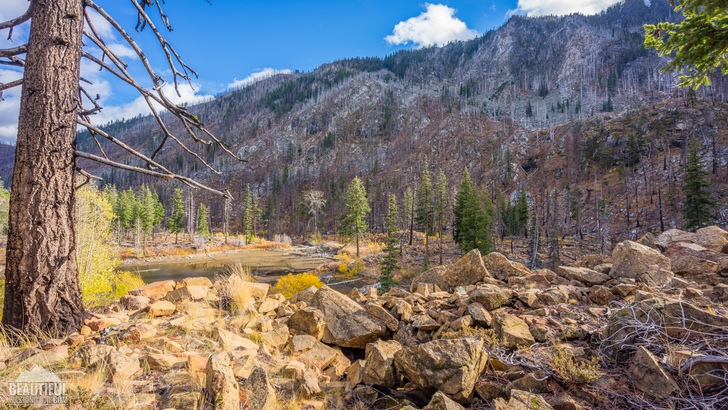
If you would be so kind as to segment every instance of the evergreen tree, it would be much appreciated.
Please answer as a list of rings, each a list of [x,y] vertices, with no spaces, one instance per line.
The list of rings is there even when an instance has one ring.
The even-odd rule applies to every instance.
[[[692,139],[689,144],[687,156],[683,190],[686,196],[685,200],[684,213],[685,223],[686,229],[700,228],[708,225],[715,220],[715,216],[712,211],[716,204],[709,191],[710,184],[705,178],[707,173],[703,167],[700,154],[700,142],[696,139]]]
[[[175,243],[178,243],[178,234],[183,231],[186,217],[181,188],[175,188],[173,194],[171,215],[167,222],[167,227],[171,233],[175,234]]]
[[[522,185],[519,194],[518,202],[515,208],[515,219],[517,223],[517,227],[516,234],[528,237],[528,232],[527,228],[529,219],[528,205],[526,192]]]
[[[147,235],[151,233],[154,226],[156,209],[154,198],[149,188],[144,184],[139,190],[136,201],[138,212],[138,218],[141,230],[143,231],[144,237],[143,241],[144,245],[144,249],[146,252]]]
[[[428,160],[425,158],[423,169],[421,173],[417,193],[417,197],[415,213],[415,221],[419,229],[423,230],[425,234],[425,252],[423,266],[425,270],[429,268],[429,236],[434,235],[434,205],[433,190]]]
[[[385,256],[382,263],[380,279],[380,289],[385,292],[395,285],[399,283],[392,278],[392,272],[400,268],[397,264],[399,253],[397,246],[397,239],[393,236],[397,231],[397,218],[398,214],[397,207],[396,196],[391,193],[389,201],[388,213],[386,217],[386,246],[384,250]]]
[[[490,222],[490,214],[488,211],[490,207],[489,200],[487,203],[481,198],[475,185],[471,179],[468,170],[466,168],[461,181],[454,208],[454,214],[455,218],[453,235],[455,242],[459,244],[462,251],[467,252],[473,249],[479,249],[483,255],[492,251],[492,244],[489,231]]]
[[[345,211],[341,218],[341,222],[340,233],[344,235],[354,235],[356,239],[356,256],[359,257],[359,242],[360,236],[367,230],[366,216],[372,211],[368,203],[367,195],[360,178],[355,177],[350,184],[345,195]]]
[[[445,223],[445,217],[447,206],[447,178],[442,169],[440,169],[435,186],[436,203],[435,216],[439,240],[439,264],[443,265],[443,230]]]
[[[161,225],[164,220],[165,214],[164,207],[159,198],[159,196],[155,190],[152,195],[154,203],[153,227],[157,227]],[[152,232],[154,238],[154,229]]]
[[[197,232],[199,235],[208,236],[212,236],[209,228],[209,212],[208,208],[204,203],[200,203],[198,211]]]

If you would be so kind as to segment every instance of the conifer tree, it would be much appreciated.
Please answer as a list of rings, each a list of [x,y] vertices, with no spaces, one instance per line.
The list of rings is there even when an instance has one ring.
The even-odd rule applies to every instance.
[[[433,190],[428,160],[429,159],[425,158],[422,172],[421,172],[419,184],[416,196],[417,197],[415,213],[415,221],[419,229],[423,230],[425,234],[425,252],[423,266],[425,270],[429,268],[429,236],[434,235],[434,205]]]
[[[709,191],[710,184],[706,179],[707,172],[703,167],[700,154],[700,143],[697,139],[693,139],[689,144],[686,162],[686,166],[683,189],[686,196],[685,200],[684,213],[685,223],[686,229],[697,229],[708,225],[715,220],[715,216],[712,211],[716,204]]]
[[[346,192],[345,199],[345,211],[341,218],[341,223],[340,232],[345,235],[354,235],[356,240],[356,256],[359,257],[359,242],[360,236],[367,230],[366,217],[371,210],[368,203],[367,194],[363,186],[361,179],[355,177],[350,184]]]
[[[487,203],[484,202],[470,176],[469,172],[466,168],[461,181],[456,199],[454,210],[455,221],[453,235],[455,242],[459,244],[462,251],[467,252],[473,249],[479,249],[482,254],[486,254],[492,251],[492,244],[489,231],[490,221],[490,217],[486,207]]]
[[[206,236],[210,236],[211,234],[209,227],[209,212],[208,208],[205,203],[200,203],[198,211],[197,232],[200,235]]]
[[[253,196],[250,185],[246,184],[245,200],[244,217],[244,229],[246,236],[246,243],[249,244],[253,242],[254,236],[253,225],[255,214],[255,209]]]
[[[445,217],[447,205],[447,179],[442,169],[440,168],[435,187],[436,203],[435,216],[439,240],[439,264],[443,265],[443,229],[445,222]]]
[[[410,233],[409,238],[409,244],[411,247],[413,238],[414,220],[414,195],[411,187],[407,187],[405,194],[404,202],[407,225],[407,230],[408,228]]]
[[[153,227],[157,227],[161,225],[163,221],[165,216],[165,212],[164,207],[159,198],[159,196],[155,190],[152,195],[153,197],[154,206]],[[154,239],[154,230],[152,230],[153,237]]]
[[[181,189],[175,187],[173,194],[171,215],[167,223],[167,227],[171,233],[175,234],[175,243],[178,243],[178,234],[183,231],[186,217]]]
[[[529,220],[528,203],[525,188],[521,186],[519,194],[519,199],[515,211],[517,223],[518,225],[517,234],[528,237],[528,224]]]
[[[144,236],[143,241],[144,245],[144,249],[146,252],[147,239],[147,235],[151,233],[154,226],[156,209],[154,198],[149,188],[144,184],[139,190],[136,200],[138,212],[137,216]]]
[[[392,272],[400,268],[397,264],[399,253],[396,245],[398,241],[394,236],[397,231],[397,218],[398,214],[396,198],[395,194],[391,194],[389,200],[388,213],[386,217],[386,246],[384,250],[385,257],[382,263],[380,279],[380,288],[384,293],[399,282],[392,279]]]

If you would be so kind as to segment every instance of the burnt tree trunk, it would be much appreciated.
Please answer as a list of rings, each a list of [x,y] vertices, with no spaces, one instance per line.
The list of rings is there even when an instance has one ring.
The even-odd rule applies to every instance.
[[[11,194],[7,251],[5,299],[2,323],[19,331],[30,333],[46,332],[57,335],[80,329],[86,313],[82,303],[77,262],[74,219],[75,201],[74,184],[77,99],[83,22],[82,0],[34,0],[21,101],[15,162]]]

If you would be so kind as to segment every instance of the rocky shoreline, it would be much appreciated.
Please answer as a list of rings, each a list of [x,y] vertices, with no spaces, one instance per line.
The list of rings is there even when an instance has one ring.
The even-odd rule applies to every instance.
[[[674,230],[617,244],[611,255],[588,255],[571,266],[532,270],[495,252],[484,256],[473,250],[451,266],[434,268],[417,277],[408,290],[396,288],[380,296],[374,288],[345,295],[327,287],[306,289],[290,299],[269,292],[268,284],[245,283],[248,304],[236,299],[226,284],[198,278],[153,283],[133,291],[91,318],[80,332],[63,339],[49,339],[28,348],[5,349],[4,369],[35,364],[53,367],[67,365],[61,376],[101,370],[105,381],[93,395],[94,408],[177,409],[425,409],[429,410],[484,409],[519,409],[728,408],[728,231],[709,226],[694,233]]]

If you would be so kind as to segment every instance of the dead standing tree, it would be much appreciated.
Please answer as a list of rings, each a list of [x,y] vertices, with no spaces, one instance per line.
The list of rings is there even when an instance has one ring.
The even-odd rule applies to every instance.
[[[168,180],[176,180],[192,188],[205,190],[227,198],[229,194],[173,172],[156,159],[165,144],[171,142],[216,174],[220,175],[189,146],[190,141],[202,145],[218,144],[229,156],[239,159],[228,147],[208,131],[196,116],[171,101],[162,90],[166,82],[153,68],[146,56],[129,33],[102,8],[91,0],[31,0],[27,11],[21,16],[0,24],[0,31],[9,30],[8,37],[13,38],[13,28],[30,21],[30,32],[27,44],[9,49],[0,49],[0,64],[23,67],[23,79],[0,86],[0,91],[23,84],[22,89],[14,174],[11,194],[7,253],[5,298],[2,324],[15,331],[32,333],[45,332],[56,335],[79,329],[86,315],[82,302],[76,258],[74,215],[76,176],[83,175],[86,185],[93,176],[79,168],[78,157],[101,164]],[[117,77],[142,95],[164,135],[160,144],[148,156],[92,123],[92,115],[102,110],[97,98],[87,92],[80,74],[81,61],[85,58]],[[179,94],[179,81],[191,81],[198,74],[186,64],[157,28],[148,11],[152,11],[167,29],[172,29],[159,1],[152,0],[129,0],[138,13],[137,32],[148,27],[158,41],[171,71],[175,91]],[[128,64],[108,47],[108,42],[93,25],[89,10],[99,14],[136,54],[154,85],[150,90],[144,87],[128,72]],[[97,152],[82,152],[76,149],[77,125],[86,127],[96,143]],[[135,164],[122,163],[109,157],[99,140],[106,140],[137,159]],[[167,110],[184,128],[186,136],[175,135],[160,117],[160,110]]]

